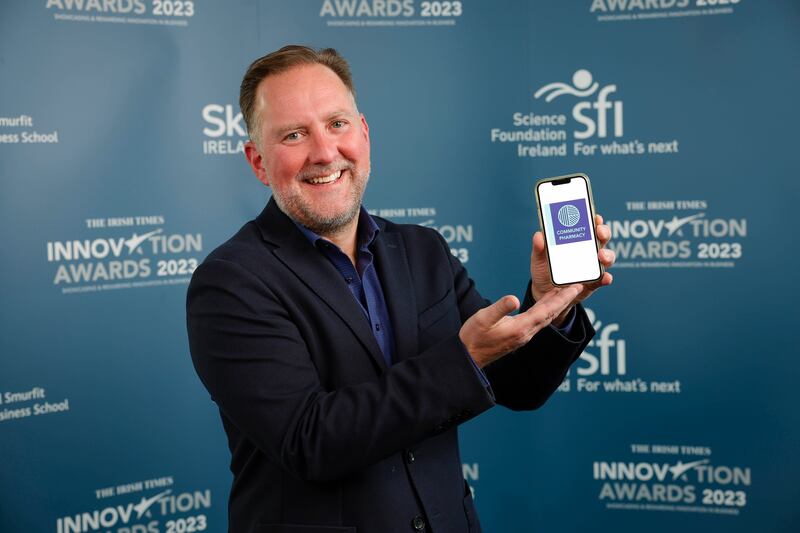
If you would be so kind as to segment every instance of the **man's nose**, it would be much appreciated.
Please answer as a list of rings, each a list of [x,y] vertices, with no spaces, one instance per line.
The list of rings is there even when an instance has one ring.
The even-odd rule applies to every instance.
[[[313,164],[322,165],[330,164],[337,159],[338,153],[338,146],[335,138],[324,131],[317,131],[311,133],[311,148],[309,152],[309,162]]]

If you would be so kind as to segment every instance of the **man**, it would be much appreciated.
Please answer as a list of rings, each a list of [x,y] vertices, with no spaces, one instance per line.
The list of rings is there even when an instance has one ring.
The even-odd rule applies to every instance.
[[[188,293],[187,311],[190,346],[196,370],[219,407],[232,456],[233,483],[229,503],[229,527],[231,532],[340,532],[379,533],[427,531],[438,533],[480,531],[471,496],[462,477],[456,426],[499,403],[514,409],[534,409],[547,400],[594,333],[578,302],[612,279],[608,273],[596,285],[558,288],[549,283],[542,235],[533,236],[532,279],[519,315],[509,316],[520,304],[512,295],[488,306],[440,236],[432,229],[394,223],[367,215],[360,202],[371,170],[368,122],[358,111],[348,65],[335,51],[290,46],[254,61],[242,81],[240,105],[252,139],[246,145],[246,158],[259,180],[272,189],[272,198],[262,213],[206,259],[194,274]],[[599,258],[607,268],[613,263],[613,253],[601,249]],[[599,224],[596,232],[604,244],[610,236],[608,228]]]

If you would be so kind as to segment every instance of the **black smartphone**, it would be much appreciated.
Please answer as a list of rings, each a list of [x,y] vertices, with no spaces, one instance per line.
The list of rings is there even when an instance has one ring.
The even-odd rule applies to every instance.
[[[536,183],[535,190],[541,228],[544,234],[551,278],[555,285],[566,285],[577,283],[597,281],[603,274],[603,268],[599,261],[598,254],[599,247],[595,232],[593,200],[588,176],[584,173],[543,179]]]

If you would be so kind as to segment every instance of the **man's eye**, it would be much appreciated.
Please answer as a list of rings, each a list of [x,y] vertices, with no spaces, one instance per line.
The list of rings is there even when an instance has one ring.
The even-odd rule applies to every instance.
[[[297,140],[301,137],[300,136],[299,132],[292,132],[287,135],[286,134],[285,140],[294,141],[292,140]]]
[[[345,122],[342,120],[336,120],[332,122],[332,127],[335,128],[341,128],[345,126]]]

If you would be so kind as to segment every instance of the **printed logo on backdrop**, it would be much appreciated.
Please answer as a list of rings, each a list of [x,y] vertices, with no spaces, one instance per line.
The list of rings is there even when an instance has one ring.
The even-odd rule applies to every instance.
[[[44,131],[40,131],[35,125],[34,117],[23,113],[18,115],[10,116],[0,116],[0,145],[37,144],[57,144],[59,141],[59,134],[58,130],[53,130],[45,125]]]
[[[597,318],[593,310],[585,308],[589,320],[597,332],[557,390],[563,393],[569,392],[602,394],[613,393],[678,395],[682,392],[680,379],[655,380],[642,376],[629,373],[627,344],[621,332],[620,323],[605,323]]]
[[[237,111],[238,107],[230,104],[222,104],[212,103],[204,106],[202,110],[202,117],[205,125],[202,130],[204,138],[202,145],[203,154],[215,156],[220,155],[236,155],[244,153],[244,145],[249,138],[246,130],[246,126],[241,112]]]
[[[52,399],[48,398],[46,389],[38,385],[23,391],[0,391],[0,423],[44,415],[65,412],[70,410],[69,399],[65,398]]]
[[[398,223],[410,223],[435,229],[445,240],[449,244],[451,254],[462,263],[468,263],[470,248],[474,239],[474,232],[472,224],[459,224],[448,221],[443,223],[438,222],[437,215],[437,209],[433,207],[411,207],[407,208],[392,208],[368,209],[369,214],[386,218]]]
[[[740,4],[742,0],[590,0],[589,12],[597,17],[597,21],[604,22],[639,21],[658,19],[671,19],[675,20],[687,17],[725,15],[733,14],[736,5]]]
[[[476,489],[477,482],[479,481],[479,463],[462,463],[462,473],[465,480],[469,486],[473,499],[475,499],[477,490]]]
[[[103,23],[131,25],[145,25],[178,26],[185,27],[189,25],[189,21],[195,14],[195,2],[190,0],[46,0],[46,9],[53,14],[54,21],[66,22]]]
[[[94,491],[95,500],[89,500],[86,507],[56,519],[56,533],[86,533],[100,531],[104,533],[177,533],[206,531],[209,527],[206,511],[212,507],[211,491],[207,489],[194,490],[178,489],[173,476],[164,476],[158,478],[150,479],[101,488]]]
[[[46,261],[53,266],[51,283],[64,294],[140,288],[165,285],[188,284],[192,273],[198,265],[202,249],[202,233],[169,232],[164,215],[97,218],[85,219],[83,232],[78,236],[73,235],[46,242]]]
[[[752,473],[750,467],[719,463],[713,459],[711,447],[691,445],[632,444],[621,456],[594,461],[591,466],[592,478],[597,484],[598,500],[606,509],[628,511],[649,511],[738,515],[746,508],[748,501],[748,492],[752,482]]]
[[[627,135],[624,125],[624,107],[618,93],[618,86],[613,83],[601,84],[587,69],[580,69],[574,72],[570,82],[557,81],[545,84],[532,94],[536,104],[535,110],[513,112],[511,118],[511,129],[493,128],[489,131],[491,143],[514,144],[517,157],[569,157],[612,156],[649,156],[679,153],[679,143],[678,139],[648,138]]]
[[[341,27],[354,28],[367,27],[371,28],[380,27],[440,27],[455,26],[464,11],[464,1],[416,0],[323,0],[320,2],[319,17],[329,27]]]
[[[723,215],[706,200],[625,201],[626,216],[619,220],[612,219],[605,222],[611,229],[613,238],[607,246],[617,254],[615,268],[734,268],[744,254],[744,241],[747,236],[747,219]]]

